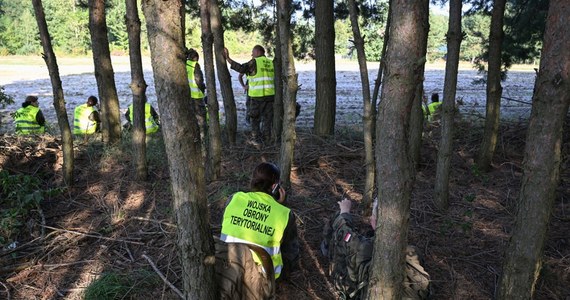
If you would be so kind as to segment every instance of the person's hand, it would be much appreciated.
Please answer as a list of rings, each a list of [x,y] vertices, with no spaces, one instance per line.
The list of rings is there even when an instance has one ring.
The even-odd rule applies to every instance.
[[[280,186],[279,189],[279,194],[280,196],[278,200],[277,201],[278,203],[283,204],[284,204],[284,203],[286,199],[286,192],[284,188]]]
[[[352,206],[352,202],[350,200],[345,198],[341,201],[339,201],[337,202],[340,208],[340,213],[350,213],[351,207]]]

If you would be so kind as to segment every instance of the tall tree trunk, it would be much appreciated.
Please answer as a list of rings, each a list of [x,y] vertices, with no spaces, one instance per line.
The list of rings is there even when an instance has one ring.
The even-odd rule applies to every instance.
[[[74,156],[73,145],[73,140],[67,114],[61,79],[59,73],[57,61],[51,42],[51,38],[48,29],[42,2],[41,0],[32,0],[39,31],[40,38],[44,53],[42,56],[48,68],[54,96],[53,102],[57,117],[59,127],[61,132],[63,145],[63,176],[65,184],[69,186],[73,185]]]
[[[214,246],[209,224],[209,217],[205,186],[204,166],[202,160],[200,135],[196,117],[187,102],[190,92],[185,65],[185,53],[183,20],[184,12],[181,0],[166,1],[160,0],[142,0],[143,11],[147,22],[147,28],[155,86],[159,106],[162,116],[162,127],[169,167],[174,202],[173,207],[177,223],[177,244],[179,249],[183,284],[186,299],[217,299],[213,265]]]
[[[334,0],[320,0],[315,2],[315,41],[316,63],[316,100],[314,116],[314,133],[320,136],[329,136],[334,135],[336,112],[336,81],[334,47],[335,36],[334,27],[334,16],[333,12],[334,4]]]
[[[487,98],[485,127],[482,142],[479,151],[477,162],[478,167],[483,171],[489,170],[493,158],[497,142],[500,117],[500,102],[502,93],[501,78],[501,59],[503,36],[504,36],[503,27],[504,15],[506,0],[494,0],[489,39],[488,69],[486,94]]]
[[[281,137],[283,129],[284,104],[283,101],[284,95],[283,72],[281,71],[283,68],[282,54],[282,50],[280,45],[279,26],[279,22],[275,22],[276,31],[275,40],[275,56],[273,60],[275,73],[274,74],[275,79],[274,82],[275,88],[274,107],[274,113],[272,131],[272,137],[276,140],[273,142],[278,143],[281,141]]]
[[[383,75],[385,71],[386,59],[385,61],[386,50],[389,39],[389,29],[391,22],[391,14],[392,6],[391,4],[392,0],[389,0],[388,15],[386,23],[386,27],[384,33],[383,48],[382,46],[381,56],[378,73],[374,86],[371,102],[371,110],[372,124],[371,129],[372,129],[370,141],[364,138],[365,148],[370,147],[374,149],[376,134],[376,117],[377,112],[376,107],[376,101],[378,97]],[[365,180],[365,191],[374,190],[376,177],[376,163],[374,153],[372,153],[372,161],[368,161],[368,153],[366,153],[365,163],[367,167],[371,164],[373,165],[372,174],[370,169],[366,169]],[[365,208],[365,214],[368,215],[372,208],[370,205]],[[369,141],[370,145],[366,146]]]
[[[376,116],[376,102],[378,98],[381,82],[382,84],[382,77],[385,70],[385,60],[386,50],[390,34],[389,29],[391,22],[391,12],[392,6],[391,4],[392,0],[389,0],[388,13],[384,35],[383,46],[381,51],[381,55],[379,68],[377,78],[375,82],[374,88],[372,96],[372,105],[374,110],[373,113],[374,119]],[[374,121],[375,123],[375,118]]]
[[[366,177],[365,188],[363,196],[363,202],[367,210],[366,213],[368,215],[374,189],[374,178],[375,168],[373,144],[373,140],[372,135],[374,131],[373,127],[374,121],[373,110],[370,97],[370,93],[368,71],[366,61],[366,56],[364,46],[364,40],[361,34],[358,22],[358,14],[355,0],[349,0],[348,5],[353,35],[354,43],[356,48],[361,80],[363,104],[363,129],[365,152],[365,169]],[[317,119],[315,116],[315,122]]]
[[[423,55],[417,65],[420,69],[421,77],[416,83],[416,93],[412,107],[411,112],[409,139],[409,150],[414,168],[419,164],[420,160],[424,120],[422,108],[422,100],[424,92],[423,81],[425,71],[425,67],[427,47],[427,38],[429,30],[429,1],[423,1],[421,20],[422,28],[425,34],[421,40],[419,40]]]
[[[453,138],[453,134],[455,110],[455,99],[457,83],[459,56],[462,37],[461,20],[462,8],[462,4],[461,0],[450,0],[449,5],[449,23],[447,35],[447,53],[445,77],[442,110],[441,136],[440,145],[438,152],[437,166],[435,184],[435,204],[441,210],[447,210],[448,206],[450,165],[453,146],[452,142]]]
[[[391,10],[390,39],[387,46],[386,63],[386,76],[382,85],[382,99],[379,106],[377,126],[377,141],[382,141],[382,145],[376,144],[377,179],[378,193],[378,219],[376,229],[371,273],[369,284],[369,299],[400,299],[402,292],[403,274],[405,259],[404,251],[408,243],[407,237],[411,191],[414,179],[414,168],[408,148],[411,111],[416,95],[416,88],[423,76],[422,70],[424,65],[425,49],[422,42],[427,38],[423,19],[427,13],[427,0],[393,0]]]
[[[101,108],[102,129],[103,139],[106,144],[114,144],[120,141],[121,134],[120,113],[119,102],[114,77],[114,73],[110,55],[108,36],[108,32],[106,23],[105,0],[88,0],[89,10],[89,28],[91,36],[91,44],[92,48],[95,72]]]
[[[127,30],[129,42],[129,52],[131,72],[131,80],[130,87],[133,94],[133,124],[134,126],[132,140],[132,145],[134,156],[135,175],[137,180],[142,181],[146,180],[148,172],[146,158],[146,143],[145,108],[146,91],[147,85],[144,79],[141,52],[141,23],[138,12],[137,0],[125,0],[126,8],[126,14]]]
[[[231,76],[226,63],[225,59],[222,54],[224,47],[224,32],[222,26],[220,9],[216,0],[210,0],[210,23],[214,41],[214,49],[218,79],[220,86],[220,91],[223,99],[225,116],[225,126],[229,143],[231,145],[235,145],[237,132],[237,118],[236,105],[233,90],[231,84]]]
[[[283,101],[284,105],[284,126],[281,138],[280,160],[281,182],[286,188],[290,187],[290,177],[293,160],[294,147],[296,139],[295,122],[295,112],[296,96],[298,88],[298,75],[295,68],[293,55],[291,33],[290,29],[291,11],[291,5],[290,1],[284,0],[278,0],[277,7],[278,23],[280,42],[279,46],[282,54],[282,74],[285,86]]]
[[[570,20],[570,3],[565,0],[551,0],[546,25],[539,71],[535,85],[531,115],[525,147],[524,169],[515,223],[505,256],[502,275],[499,284],[498,299],[532,299],[537,278],[540,273],[545,237],[559,180],[563,124],[570,104],[570,47],[570,36],[567,31]]]
[[[212,50],[213,48],[213,37],[210,24],[210,3],[216,0],[200,0],[200,8],[203,52],[204,56],[204,63],[208,101],[207,100],[209,122],[208,120],[208,134],[209,140],[208,161],[206,165],[207,175],[210,180],[215,180],[220,176],[221,168],[221,155],[222,149],[220,123],[219,120],[219,106],[217,98],[215,76],[214,65],[213,63],[214,59]]]

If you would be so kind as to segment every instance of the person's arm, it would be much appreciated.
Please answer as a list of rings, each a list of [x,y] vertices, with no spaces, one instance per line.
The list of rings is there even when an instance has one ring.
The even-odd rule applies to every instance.
[[[91,121],[99,123],[100,121],[99,112],[95,110],[96,111],[94,111],[89,115],[88,119]]]
[[[194,79],[198,87],[203,93],[206,91],[206,87],[204,79],[203,73],[199,64],[197,63],[196,63],[194,71]]]
[[[45,119],[41,110],[40,109],[36,115],[36,122],[41,126],[45,126]]]
[[[281,252],[283,260],[283,269],[281,274],[281,278],[285,278],[291,271],[297,267],[300,250],[299,241],[297,232],[296,219],[292,210],[289,215],[289,220],[286,228],[284,234],[283,239],[281,245]]]
[[[256,63],[255,59],[253,59],[244,64],[240,64],[231,59],[229,55],[229,51],[225,47],[222,54],[226,60],[226,61],[230,63],[230,68],[240,73],[244,73],[251,76],[255,75],[256,71]]]
[[[159,116],[153,106],[151,106],[151,115],[156,122],[160,121],[159,120]]]
[[[130,106],[125,113],[125,115],[124,115],[126,119],[129,123],[131,123],[130,116]]]
[[[247,93],[248,89],[248,83],[243,79],[246,75],[244,73],[240,73],[238,77],[238,79],[245,92]]]

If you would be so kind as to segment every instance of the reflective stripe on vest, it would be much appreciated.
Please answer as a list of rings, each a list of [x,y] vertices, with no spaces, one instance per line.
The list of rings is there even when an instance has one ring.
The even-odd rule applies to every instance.
[[[159,127],[155,120],[154,119],[151,113],[151,106],[149,103],[145,103],[145,122],[146,134],[150,134],[154,133],[158,131]],[[129,115],[132,122],[134,123],[133,112],[133,105],[132,103],[129,107]]]
[[[16,128],[16,134],[39,134],[45,132],[45,127],[41,126],[37,123],[36,116],[40,110],[39,108],[32,105],[28,105],[27,107],[18,109],[14,116],[14,121]]]
[[[264,56],[256,57],[256,74],[248,77],[248,95],[251,97],[259,97],[270,96],[275,95],[274,74],[274,68],[272,60],[271,60]]]
[[[253,244],[262,247],[271,256],[274,268],[275,278],[280,276],[283,266],[283,262],[280,248],[282,239],[289,220],[290,209],[280,204],[269,195],[262,192],[251,192],[249,193],[239,192],[234,195],[224,211],[221,233],[221,239],[227,243],[244,243]],[[260,263],[259,257],[252,252],[255,261]]]
[[[96,110],[93,106],[88,106],[87,104],[83,104],[75,108],[74,117],[74,125],[73,134],[91,134],[95,133],[96,129],[96,122],[89,120],[89,116]]]
[[[199,88],[195,81],[194,71],[197,63],[196,61],[190,61],[192,60],[188,61],[187,62],[186,66],[189,83],[191,94],[191,98],[196,99],[200,99],[204,98],[204,94]]]

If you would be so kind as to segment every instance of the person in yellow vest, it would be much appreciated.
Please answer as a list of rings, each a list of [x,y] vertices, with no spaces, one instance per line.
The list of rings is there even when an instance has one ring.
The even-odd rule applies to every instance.
[[[159,129],[159,117],[155,109],[145,100],[145,113],[144,118],[146,131],[146,135],[156,133]],[[125,114],[125,118],[127,119],[128,123],[126,127],[128,128],[132,128],[132,120],[134,120],[133,115],[133,103],[128,108]]]
[[[193,106],[200,130],[200,135],[203,145],[205,140],[207,129],[207,106],[205,94],[206,88],[204,81],[204,77],[199,62],[198,64],[199,55],[197,51],[191,48],[186,51],[187,58],[186,67],[190,90],[191,105]]]
[[[272,142],[271,132],[273,119],[273,107],[275,92],[275,80],[274,76],[275,72],[274,68],[273,61],[265,56],[265,49],[259,45],[255,45],[252,51],[252,59],[246,63],[240,64],[231,59],[227,48],[224,48],[223,55],[232,69],[240,73],[244,73],[248,78],[248,95],[251,99],[250,110],[249,114],[251,123],[252,137],[257,141]]]
[[[87,100],[84,104],[77,106],[74,111],[74,124],[73,133],[76,135],[89,135],[99,131],[100,123],[100,118],[99,113],[96,106],[98,102],[97,97],[93,96],[89,96]]]
[[[283,204],[286,198],[286,192],[279,184],[280,171],[274,164],[265,162],[258,165],[254,170],[250,184],[251,192],[238,192],[232,195],[228,201],[223,215],[220,239],[227,243],[242,243],[255,245],[266,251],[273,263],[273,272],[275,279],[286,277],[297,264],[299,252],[299,244],[294,213]],[[253,260],[260,266],[262,265],[261,258],[253,252]]]
[[[22,104],[22,108],[18,109],[12,116],[13,116],[17,134],[21,134],[25,135],[30,134],[38,134],[45,133],[45,119],[39,106],[38,97],[34,96],[27,96],[25,100]]]
[[[249,88],[248,84],[248,80],[247,76],[243,73],[239,73],[238,80],[243,89],[246,96],[246,103],[245,101],[246,107],[246,119],[245,119],[247,124],[250,124],[250,111],[251,99],[248,94],[248,88]],[[245,81],[244,77],[246,77]]]
[[[433,121],[439,116],[441,108],[441,102],[439,102],[439,94],[434,92],[431,96],[431,102],[427,107],[423,106],[422,107],[425,119],[426,117],[428,121],[431,122]]]

